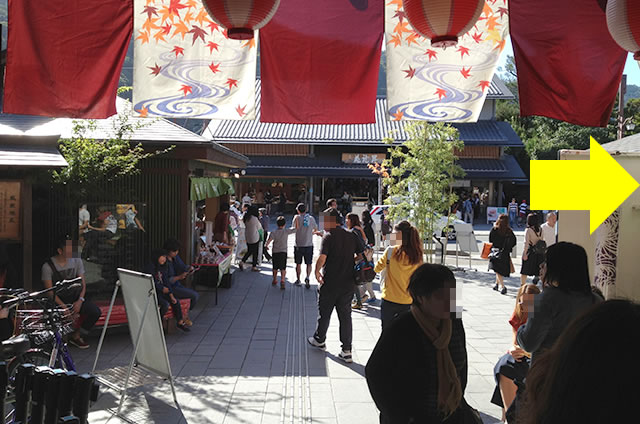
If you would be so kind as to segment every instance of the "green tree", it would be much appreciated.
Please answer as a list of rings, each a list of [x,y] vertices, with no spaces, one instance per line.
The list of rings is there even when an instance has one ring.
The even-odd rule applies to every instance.
[[[587,149],[589,145],[589,136],[593,136],[596,140],[602,144],[612,141],[616,136],[616,119],[618,107],[616,103],[612,113],[612,119],[609,125],[605,127],[586,127],[544,117],[536,116],[520,117],[518,85],[516,69],[513,56],[509,56],[504,68],[499,69],[502,79],[515,96],[514,100],[498,100],[496,106],[496,119],[509,122],[525,145],[525,149],[507,149],[507,153],[514,154],[525,173],[529,174],[529,160],[548,159],[557,159],[558,151],[564,149]],[[624,116],[631,116],[636,112],[631,112],[628,105]]]
[[[71,197],[83,197],[87,194],[98,190],[101,182],[112,181],[125,176],[134,175],[140,172],[138,165],[144,159],[168,152],[173,146],[165,150],[150,152],[146,152],[141,144],[132,145],[130,139],[135,130],[146,124],[133,124],[127,113],[121,113],[116,116],[113,127],[113,137],[104,139],[96,139],[90,135],[95,132],[97,126],[95,120],[73,120],[73,134],[71,138],[60,139],[59,144],[60,151],[68,163],[67,167],[52,171],[52,179],[54,183],[65,185]],[[72,202],[76,199],[68,199]]]
[[[409,218],[414,224],[427,242],[427,251],[432,252],[432,234],[440,232],[441,228],[436,228],[438,216],[449,213],[451,206],[457,199],[451,188],[452,182],[465,173],[455,162],[457,158],[454,151],[464,149],[464,143],[460,141],[458,131],[452,126],[441,123],[416,122],[409,124],[405,127],[408,137],[404,143],[395,145],[393,138],[388,138],[383,141],[389,145],[389,157],[377,171],[382,174],[383,182],[388,194],[385,203],[391,206],[390,211],[392,218]],[[432,253],[428,253],[428,259],[432,260]]]

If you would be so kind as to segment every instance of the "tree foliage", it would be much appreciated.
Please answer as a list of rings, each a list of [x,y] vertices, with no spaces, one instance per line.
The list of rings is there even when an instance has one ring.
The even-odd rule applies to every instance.
[[[127,175],[134,175],[140,172],[138,165],[143,160],[169,151],[173,147],[160,151],[146,152],[141,144],[132,145],[130,141],[132,133],[142,125],[132,123],[127,114],[118,114],[113,123],[113,137],[105,139],[97,139],[91,136],[95,131],[97,126],[94,120],[73,120],[73,137],[59,140],[59,147],[62,154],[68,163],[68,166],[52,172],[52,178],[54,183],[66,185],[79,194],[98,189],[100,183],[104,181],[112,181]]]
[[[509,149],[508,153],[515,155],[523,169],[528,174],[529,160],[546,159],[557,159],[558,151],[562,149],[587,149],[589,145],[589,136],[593,136],[599,143],[603,144],[615,140],[617,133],[617,126],[616,119],[618,112],[618,103],[615,104],[610,122],[606,127],[585,127],[549,118],[536,116],[526,117],[520,117],[517,75],[513,56],[509,56],[505,66],[502,70],[501,77],[507,86],[517,97],[513,100],[498,100],[496,106],[496,119],[509,122],[525,145],[525,151]],[[640,131],[640,99],[632,99],[626,101],[624,113],[625,118],[630,118],[638,127],[632,131],[625,130],[625,135]]]
[[[457,158],[454,151],[464,149],[464,143],[460,141],[458,131],[452,126],[441,123],[416,122],[407,125],[405,129],[409,138],[401,144],[394,144],[393,138],[388,138],[383,141],[389,145],[389,157],[376,171],[381,174],[388,194],[385,203],[391,206],[390,211],[391,217],[395,219],[410,219],[431,248],[432,239],[431,235],[443,229],[435,228],[437,217],[449,213],[451,206],[457,199],[451,188],[451,183],[458,177],[464,175],[464,171],[455,162]]]

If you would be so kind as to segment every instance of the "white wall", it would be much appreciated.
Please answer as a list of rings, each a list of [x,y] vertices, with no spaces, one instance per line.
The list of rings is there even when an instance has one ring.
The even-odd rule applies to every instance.
[[[615,286],[604,291],[607,298],[625,298],[640,301],[640,190],[636,190],[620,207],[620,226],[618,238],[618,248]],[[595,273],[595,249],[597,232],[589,236],[589,212],[583,211],[561,211],[558,223],[558,236],[560,241],[570,241],[582,245],[587,251],[589,258],[590,273],[592,280]],[[640,155],[629,155],[621,154],[614,157],[636,180],[640,182]],[[561,159],[568,160],[584,160],[589,158],[588,152],[573,152],[561,153]]]

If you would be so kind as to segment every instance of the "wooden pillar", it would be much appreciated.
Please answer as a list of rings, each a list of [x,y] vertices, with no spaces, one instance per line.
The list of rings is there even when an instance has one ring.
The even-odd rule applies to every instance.
[[[192,222],[193,218],[192,208],[190,206],[190,173],[187,159],[181,161],[180,184],[179,205],[181,205],[179,214],[180,232],[177,236],[182,246],[181,257],[187,264],[190,264],[192,258],[191,235],[194,223]]]
[[[32,267],[33,255],[33,243],[32,220],[32,184],[23,180],[21,193],[22,213],[22,235],[23,257],[23,287],[29,291],[33,291],[33,271]]]
[[[491,180],[489,182],[489,193],[488,206],[495,206],[497,205],[496,200],[497,200],[495,196],[494,195],[495,185],[495,181]]]

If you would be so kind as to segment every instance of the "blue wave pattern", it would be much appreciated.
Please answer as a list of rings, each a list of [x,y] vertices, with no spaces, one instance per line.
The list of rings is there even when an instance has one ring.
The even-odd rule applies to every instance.
[[[161,54],[158,63],[162,68],[159,75],[152,78],[166,78],[191,87],[192,91],[186,95],[178,93],[174,95],[147,99],[140,101],[134,105],[134,110],[139,111],[146,107],[148,116],[184,118],[214,118],[220,109],[215,104],[232,93],[227,86],[217,85],[202,81],[201,76],[203,72],[212,72],[208,69],[212,59],[189,60],[177,55],[171,50]],[[251,63],[250,56],[245,49],[239,48],[234,51],[234,57],[219,64],[221,68],[237,67]]]
[[[446,96],[441,99],[432,99],[420,100],[391,105],[389,109],[389,115],[403,112],[403,119],[416,120],[458,122],[468,120],[474,112],[466,106],[482,98],[485,94],[479,89],[462,90],[454,84],[447,82],[447,77],[452,75],[459,79],[460,66],[437,63],[429,63],[428,57],[424,55],[415,55],[412,64],[416,65],[415,77],[436,88],[446,89]],[[482,61],[473,65],[474,72],[493,68],[494,59],[490,55],[484,54]]]

